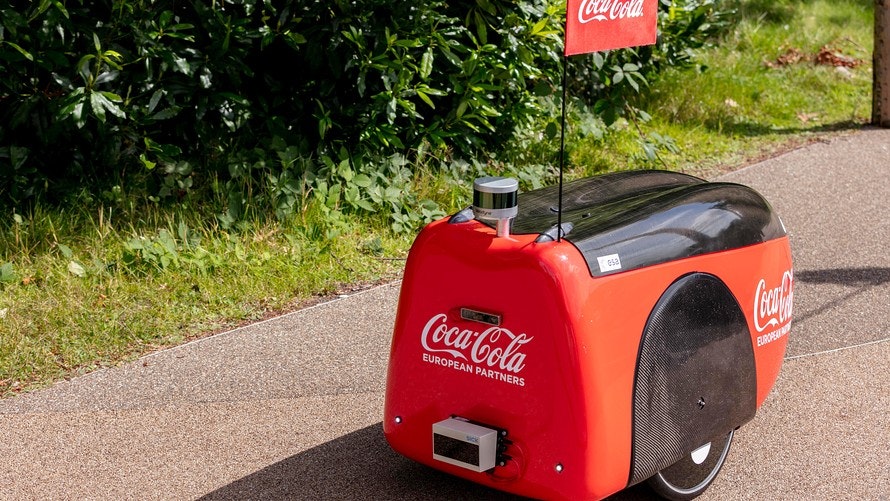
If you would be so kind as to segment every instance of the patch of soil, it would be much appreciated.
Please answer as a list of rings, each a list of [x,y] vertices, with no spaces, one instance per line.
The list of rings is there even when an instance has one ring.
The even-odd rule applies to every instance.
[[[789,66],[803,62],[811,62],[817,65],[852,68],[856,67],[863,64],[863,60],[843,53],[843,51],[835,46],[829,44],[822,46],[816,54],[807,54],[797,48],[792,47],[787,49],[774,60],[765,62],[764,65],[769,68],[775,69]]]
[[[814,61],[816,65],[825,65],[837,67],[841,67],[854,68],[864,63],[862,60],[854,57],[843,54],[841,50],[825,44],[815,56]]]

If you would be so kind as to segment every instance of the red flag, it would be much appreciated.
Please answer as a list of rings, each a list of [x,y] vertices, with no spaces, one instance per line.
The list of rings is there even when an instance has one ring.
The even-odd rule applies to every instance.
[[[654,44],[656,40],[656,31],[658,4],[659,0],[567,0],[565,56],[614,49]]]

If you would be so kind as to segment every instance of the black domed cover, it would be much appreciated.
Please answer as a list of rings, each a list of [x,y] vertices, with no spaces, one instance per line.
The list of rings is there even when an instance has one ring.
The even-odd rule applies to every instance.
[[[752,245],[785,236],[785,228],[766,200],[751,188],[733,183],[710,183],[689,175],[664,171],[630,171],[586,178],[565,184],[562,223],[572,223],[574,229],[565,237],[581,251],[593,276],[602,276],[693,256]],[[558,186],[552,186],[519,195],[519,213],[513,223],[512,234],[542,234],[557,224]]]

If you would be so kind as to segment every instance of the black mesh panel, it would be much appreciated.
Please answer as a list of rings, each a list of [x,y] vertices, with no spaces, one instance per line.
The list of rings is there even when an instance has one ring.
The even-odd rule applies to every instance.
[[[756,378],[752,347],[746,322],[738,303],[725,285],[714,276],[698,273],[679,278],[662,296],[651,313],[642,337],[634,389],[632,461],[629,485],[639,482],[677,461],[684,455],[713,438],[724,434],[753,418],[756,406]]]

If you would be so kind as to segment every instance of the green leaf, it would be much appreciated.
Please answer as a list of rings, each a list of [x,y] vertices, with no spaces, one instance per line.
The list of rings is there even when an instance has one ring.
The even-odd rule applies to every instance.
[[[67,259],[71,259],[73,255],[73,251],[67,246],[63,244],[58,244],[58,247],[63,256]]]
[[[497,10],[496,6],[492,4],[489,0],[477,0],[478,6],[483,9],[488,13],[492,15],[497,15]]]
[[[14,265],[10,262],[5,262],[0,268],[0,282],[9,283],[16,281],[16,275],[14,271]]]
[[[157,89],[152,95],[149,102],[149,106],[146,112],[150,113],[154,111],[160,101],[160,99],[164,96],[165,92],[163,89]]]
[[[336,184],[331,186],[328,193],[327,198],[325,202],[329,208],[335,208],[339,203],[342,190],[340,184]]]
[[[387,104],[386,108],[387,118],[390,123],[394,123],[396,118],[397,104],[397,100],[394,96]]]
[[[376,208],[369,202],[365,200],[361,199],[356,202],[356,205],[368,212],[376,212]]]
[[[612,125],[618,119],[618,110],[615,104],[611,101],[605,99],[601,99],[594,104],[594,112],[602,118],[606,126]]]
[[[306,37],[298,33],[288,31],[285,35],[289,41],[293,44],[303,44],[307,42]]]
[[[424,86],[421,87],[424,93],[435,96],[442,96],[446,95],[446,92],[438,89],[428,87],[424,85]]]
[[[53,0],[53,4],[56,8],[56,9],[60,11],[66,19],[70,19],[70,16],[68,12],[63,3],[59,0]]]
[[[349,163],[349,160],[344,160],[339,163],[338,169],[338,174],[348,183],[353,179],[354,173]]]
[[[143,163],[144,167],[148,170],[153,170],[156,166],[156,162],[150,161],[147,157],[145,153],[142,153],[139,157],[140,161]]]
[[[74,106],[72,111],[72,115],[78,128],[82,128],[85,124],[86,118],[83,113],[84,105],[85,101],[82,100],[77,102]]]
[[[423,80],[427,80],[432,72],[434,56],[433,51],[431,46],[423,55],[421,59],[420,72],[421,77]]]
[[[635,91],[639,92],[640,88],[639,89],[639,84],[633,79],[631,74],[630,73],[626,73],[624,74],[626,77],[628,82]]]
[[[27,59],[30,61],[34,61],[34,58],[32,54],[16,44],[11,42],[5,41],[6,42],[3,42],[12,47],[20,53]]]
[[[402,194],[398,188],[390,186],[385,189],[384,196],[385,199],[390,202],[397,202],[401,198]]]
[[[93,92],[90,96],[91,103],[94,114],[101,122],[105,123],[106,111],[119,118],[126,118],[126,113],[117,106],[112,100],[122,101],[121,97],[109,92]]]
[[[545,80],[538,80],[535,85],[533,89],[534,95],[541,97],[545,97],[552,94],[553,90],[550,84]]]
[[[52,0],[41,0],[40,3],[29,18],[28,20],[29,22],[34,20],[48,10],[48,9],[53,2]]]
[[[536,35],[540,33],[546,26],[548,21],[548,18],[544,18],[540,20],[532,27],[531,33],[532,35]]]
[[[459,104],[457,111],[456,109],[456,114],[457,118],[462,118],[465,113],[467,109],[469,104],[466,100],[462,100]]]
[[[100,93],[101,98],[103,101],[103,105],[108,112],[119,118],[124,119],[126,118],[126,113],[116,104],[109,99],[104,93]],[[123,101],[120,97],[113,94],[111,95],[116,97],[118,101]]]
[[[545,133],[548,139],[553,139],[559,133],[559,129],[555,121],[551,121],[546,125],[545,129]]]
[[[415,48],[421,46],[421,42],[418,40],[400,39],[402,40],[395,40],[392,42],[394,46],[408,48]],[[394,37],[396,36],[398,35],[394,35]]]
[[[101,59],[104,63],[117,70],[123,70],[122,66],[116,62],[122,60],[122,55],[115,51],[110,50],[104,52]]]
[[[152,115],[150,118],[154,120],[165,120],[177,116],[180,112],[182,108],[174,106],[169,108],[164,109]]]
[[[416,92],[418,96],[422,100],[427,104],[430,108],[435,109],[435,106],[433,102],[427,94],[422,91],[418,89]]]
[[[100,94],[106,98],[108,100],[112,102],[123,102],[122,98],[118,95],[114,93],[110,92],[100,92]]]
[[[71,260],[68,264],[68,271],[78,277],[83,277],[86,275],[86,271],[83,266],[75,261]]]
[[[59,116],[63,119],[70,115],[74,115],[75,120],[79,121],[81,119],[82,107],[85,98],[84,93],[85,89],[83,87],[79,87],[70,93],[66,98],[67,105],[62,108],[59,112]],[[80,108],[78,109],[79,104]]]
[[[446,47],[442,46],[440,50],[445,57],[455,66],[459,67],[463,65],[459,57]]]
[[[173,59],[176,69],[180,72],[191,77],[192,69],[188,61],[184,58],[174,55]]]
[[[602,69],[604,65],[605,61],[603,56],[600,52],[597,52],[593,53],[593,60],[594,64],[598,69]]]
[[[113,81],[119,76],[120,72],[118,71],[107,71],[98,75],[98,76],[95,80],[94,84],[97,85]]]
[[[475,20],[477,31],[477,35],[482,45],[486,45],[488,43],[487,34],[487,24],[484,19],[480,12],[476,11],[475,14]]]
[[[105,108],[103,104],[103,100],[102,95],[96,92],[90,93],[90,100],[93,113],[100,122],[104,123],[106,119]]]
[[[352,181],[355,185],[363,188],[367,188],[371,186],[372,182],[371,178],[364,174],[356,174]]]
[[[89,54],[82,57],[78,62],[76,66],[78,72],[84,81],[85,82],[90,85],[92,84],[92,71],[90,67],[90,62],[97,56]]]

